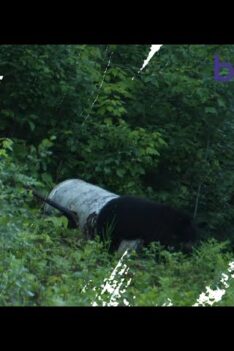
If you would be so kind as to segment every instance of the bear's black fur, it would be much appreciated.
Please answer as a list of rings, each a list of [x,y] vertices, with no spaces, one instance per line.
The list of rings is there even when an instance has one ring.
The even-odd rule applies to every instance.
[[[121,196],[107,203],[101,210],[97,219],[97,232],[104,240],[106,236],[106,231],[110,228],[111,241],[110,252],[117,250],[122,240],[129,240],[142,239],[145,246],[152,242],[157,241],[162,245],[175,248],[187,252],[191,249],[196,240],[196,229],[190,217],[186,214],[179,210],[166,205],[156,203],[146,199],[129,196]]]

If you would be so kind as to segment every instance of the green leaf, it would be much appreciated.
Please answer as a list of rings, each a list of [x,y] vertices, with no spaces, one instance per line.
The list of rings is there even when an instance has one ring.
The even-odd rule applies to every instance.
[[[50,222],[53,223],[54,227],[57,228],[67,228],[68,226],[68,220],[65,216],[57,217],[52,216],[45,219],[46,222]]]
[[[32,121],[28,121],[28,123],[32,132],[33,131],[35,130],[35,125]]]
[[[120,178],[124,178],[123,177],[125,174],[125,170],[123,169],[117,169],[116,173]]]
[[[216,108],[212,107],[206,107],[205,109],[205,113],[207,113],[216,114],[217,112]]]

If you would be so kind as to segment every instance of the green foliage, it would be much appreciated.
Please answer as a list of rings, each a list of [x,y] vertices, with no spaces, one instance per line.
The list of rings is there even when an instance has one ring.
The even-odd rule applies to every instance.
[[[129,301],[131,305],[144,306],[161,306],[167,303],[168,298],[172,301],[173,306],[192,306],[206,286],[218,283],[222,273],[227,271],[228,264],[232,257],[231,253],[224,250],[227,245],[219,244],[213,240],[202,245],[194,251],[193,255],[187,257],[179,252],[170,252],[165,250],[157,244],[152,245],[150,249],[145,250],[144,258],[138,257],[131,258],[129,264],[133,277],[132,282],[127,290],[125,298]]]
[[[82,139],[79,146],[79,153],[84,161],[79,162],[85,179],[92,181],[96,180],[96,183],[102,184],[107,186],[115,192],[120,192],[143,193],[144,191],[141,185],[141,178],[150,167],[157,165],[161,150],[166,146],[166,144],[159,133],[155,131],[150,133],[142,127],[132,131],[124,120],[119,120],[115,124],[110,118],[104,120],[103,124],[89,124],[90,137],[86,140]]]
[[[221,60],[234,63],[234,45],[164,45],[142,72],[138,73],[149,50],[147,45],[4,45],[0,49],[0,74],[5,76],[0,85],[0,204],[1,208],[0,225],[0,275],[0,305],[90,305],[103,281],[117,263],[118,257],[109,257],[106,246],[97,241],[84,242],[81,233],[67,229],[67,220],[63,217],[44,217],[40,212],[40,206],[24,188],[26,184],[46,192],[61,180],[78,177],[120,194],[134,194],[141,195],[188,210],[192,214],[197,203],[197,222],[206,223],[201,237],[229,240],[226,249],[220,242],[210,241],[204,243],[190,258],[154,247],[143,258],[135,257],[129,258],[131,283],[124,296],[133,305],[162,305],[170,298],[175,305],[191,305],[206,285],[217,283],[230,257],[229,250],[234,246],[234,166],[233,81],[224,84],[214,80],[213,67],[214,54],[218,54]],[[233,281],[230,285],[220,305],[233,304]],[[86,294],[80,293],[87,283]]]

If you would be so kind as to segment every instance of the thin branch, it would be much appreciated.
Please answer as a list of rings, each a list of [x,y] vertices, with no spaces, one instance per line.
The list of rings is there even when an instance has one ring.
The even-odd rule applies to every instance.
[[[77,214],[76,214],[72,211],[64,207],[52,200],[47,197],[46,197],[34,190],[31,186],[25,185],[24,187],[28,190],[32,191],[32,194],[39,199],[44,202],[48,204],[61,212],[67,217],[70,222],[72,228],[77,228],[78,226],[78,221]]]
[[[199,200],[201,192],[201,188],[204,182],[204,180],[203,178],[200,182],[200,184],[198,186],[197,194],[196,198],[194,211],[193,218],[195,219],[197,215],[198,207]],[[208,133],[207,144],[206,149],[205,156],[204,160],[207,161],[209,148],[210,144],[210,137]]]

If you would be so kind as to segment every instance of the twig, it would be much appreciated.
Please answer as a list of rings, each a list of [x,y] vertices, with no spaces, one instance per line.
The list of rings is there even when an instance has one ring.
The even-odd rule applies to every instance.
[[[39,199],[53,207],[63,213],[68,219],[72,228],[77,228],[79,224],[78,218],[76,213],[64,207],[52,200],[47,197],[44,196],[36,191],[30,186],[28,185],[24,185],[25,189],[32,191],[32,194]]]

